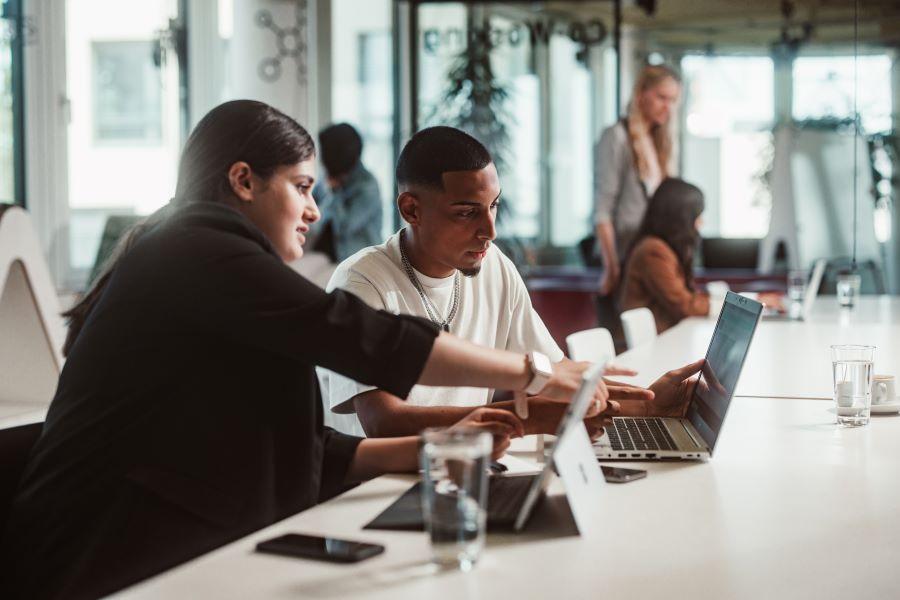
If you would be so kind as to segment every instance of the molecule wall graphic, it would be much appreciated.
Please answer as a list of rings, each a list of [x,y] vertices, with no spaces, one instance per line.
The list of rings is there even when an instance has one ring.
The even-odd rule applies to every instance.
[[[258,26],[272,31],[275,36],[276,54],[261,60],[258,66],[258,74],[261,79],[268,82],[275,82],[282,76],[282,62],[288,58],[294,59],[298,83],[302,84],[306,82],[307,71],[306,66],[307,42],[306,35],[307,17],[306,13],[307,5],[307,0],[295,0],[295,18],[292,26],[284,28],[280,27],[276,24],[270,11],[263,9],[258,11],[256,15],[256,22]]]

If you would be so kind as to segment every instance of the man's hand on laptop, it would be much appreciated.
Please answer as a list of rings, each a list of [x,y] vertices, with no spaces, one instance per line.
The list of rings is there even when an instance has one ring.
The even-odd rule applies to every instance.
[[[493,449],[491,459],[495,460],[503,456],[510,443],[510,438],[522,437],[526,432],[522,422],[510,411],[495,408],[481,407],[474,410],[465,417],[449,428],[450,431],[459,428],[473,428],[490,433],[493,438]]]
[[[583,374],[592,364],[588,362],[577,362],[563,357],[562,361],[552,364],[553,370],[552,377],[538,395],[547,399],[567,402],[570,401],[580,386]],[[595,401],[600,403],[599,411],[601,412],[606,409],[606,405],[609,395],[605,382],[601,379],[595,393]],[[529,407],[532,400],[529,398]]]
[[[686,413],[697,380],[697,376],[704,364],[704,358],[680,368],[669,371],[656,380],[649,388],[655,395],[653,401],[647,403],[648,412],[650,416],[683,417]]]
[[[538,395],[529,398],[529,417],[523,421],[525,435],[540,434],[556,434],[560,421],[565,414],[568,407],[568,403]],[[618,413],[621,407],[614,401],[605,401],[601,403],[596,397],[586,414],[585,423],[590,433],[598,427],[602,427],[602,422],[611,416]],[[513,411],[511,403],[502,403],[508,410]]]
[[[604,378],[605,383],[611,400],[631,400],[652,401],[654,398],[654,393],[652,390],[635,385],[619,382]]]

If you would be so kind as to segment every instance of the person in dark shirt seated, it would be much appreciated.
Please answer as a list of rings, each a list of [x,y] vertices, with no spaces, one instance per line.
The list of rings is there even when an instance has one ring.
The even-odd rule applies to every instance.
[[[363,145],[361,137],[355,128],[348,124],[342,123],[328,126],[319,133],[321,160],[328,177],[314,188],[313,193],[322,213],[322,220],[316,228],[317,232],[314,249],[328,255],[334,263],[339,263],[364,248],[381,243],[382,239],[382,201],[377,180],[361,163]]]
[[[479,347],[441,331],[425,319],[376,311],[348,292],[326,293],[284,264],[302,255],[305,234],[319,215],[311,194],[315,179],[315,148],[309,134],[291,118],[262,103],[244,100],[225,103],[204,116],[187,140],[180,163],[176,194],[169,204],[125,235],[91,290],[71,311],[67,358],[40,437],[31,454],[0,540],[0,598],[91,598],[103,596],[310,507],[363,480],[388,472],[416,471],[419,437],[360,439],[324,428],[316,364],[406,397],[414,384],[524,390],[544,382],[540,394],[565,402],[577,388],[587,363],[555,364],[547,378],[531,368],[525,354]],[[461,422],[494,433],[496,457],[524,428],[513,413],[484,407]],[[594,414],[606,409],[607,392],[601,384],[595,394]]]

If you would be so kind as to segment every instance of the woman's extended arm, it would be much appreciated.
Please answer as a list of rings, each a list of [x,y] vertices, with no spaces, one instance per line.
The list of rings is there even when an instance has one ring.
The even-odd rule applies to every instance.
[[[533,375],[524,354],[483,347],[446,333],[441,333],[435,341],[431,352],[418,381],[421,385],[478,387],[521,391],[527,387]],[[577,390],[581,382],[581,376],[590,363],[567,361],[553,363],[553,375],[541,392],[542,396],[560,400],[568,400]]]

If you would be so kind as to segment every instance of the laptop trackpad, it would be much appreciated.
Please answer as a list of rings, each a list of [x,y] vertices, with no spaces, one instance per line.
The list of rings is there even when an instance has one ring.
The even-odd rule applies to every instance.
[[[697,444],[692,436],[686,429],[686,425],[687,421],[683,419],[665,418],[663,420],[678,450],[689,451],[704,450],[703,447]]]

